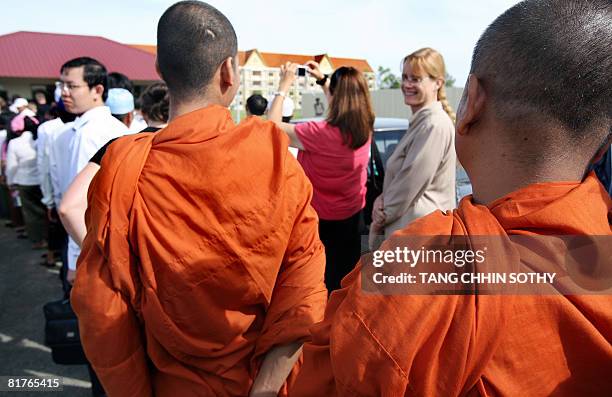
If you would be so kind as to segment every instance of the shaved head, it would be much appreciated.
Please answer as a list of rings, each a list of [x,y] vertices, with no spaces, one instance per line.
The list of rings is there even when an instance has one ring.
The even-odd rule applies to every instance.
[[[488,27],[479,40],[474,50],[471,71],[480,81],[491,103],[493,114],[510,130],[535,134],[547,126],[554,126],[568,138],[568,142],[600,143],[610,132],[612,113],[612,2],[608,0],[526,0],[512,7],[500,16]]]
[[[160,73],[173,96],[187,100],[203,95],[211,81],[217,69],[227,58],[237,56],[237,38],[233,27],[227,18],[215,8],[206,3],[197,1],[182,1],[168,8],[162,16],[158,24],[157,39],[157,60]]]

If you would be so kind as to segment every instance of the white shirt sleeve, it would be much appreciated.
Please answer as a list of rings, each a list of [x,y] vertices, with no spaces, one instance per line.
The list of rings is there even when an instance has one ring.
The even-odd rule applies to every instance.
[[[54,207],[53,194],[53,189],[50,172],[50,160],[49,156],[50,150],[50,146],[52,141],[51,136],[47,135],[46,139],[42,143],[39,148],[37,161],[38,161],[40,180],[40,185],[42,196],[41,202],[48,208]]]
[[[67,255],[68,261],[68,269],[71,270],[76,270],[78,258],[81,250],[77,243],[70,237],[69,236],[68,247],[68,251]]]
[[[44,151],[44,147],[46,143],[48,135],[45,129],[39,127],[38,132],[38,137],[35,142],[37,157],[36,155],[36,163],[39,174],[42,179],[42,174],[44,170],[43,161]]]
[[[52,204],[58,206],[61,201],[60,178],[59,174],[59,170],[57,160],[57,156],[54,142],[51,142],[48,148],[49,150],[49,174],[51,189]]]
[[[12,140],[8,143],[7,152],[6,175],[7,183],[9,186],[14,184],[14,179],[17,172],[18,166],[18,159],[16,151],[17,149],[15,146],[15,142],[16,141]]]

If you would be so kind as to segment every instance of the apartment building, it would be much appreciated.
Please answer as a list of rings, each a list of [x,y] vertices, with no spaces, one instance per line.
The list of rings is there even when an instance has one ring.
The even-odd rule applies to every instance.
[[[363,72],[366,77],[370,90],[376,90],[376,80],[374,72],[366,60],[360,59],[352,59],[331,57],[326,54],[320,55],[306,55],[288,54],[266,53],[255,49],[239,53],[241,81],[241,86],[234,102],[235,106],[243,106],[247,98],[254,93],[258,93],[266,97],[271,97],[278,87],[280,75],[280,66],[288,61],[304,65],[308,61],[313,60],[319,63],[322,71],[330,74],[337,68],[343,66],[352,66]],[[297,78],[288,96],[293,100],[296,109],[301,109],[302,103],[302,95],[306,93],[314,93],[321,92],[321,87],[315,84],[315,79],[310,76]]]
[[[342,66],[352,66],[365,74],[370,90],[376,90],[376,77],[374,71],[366,60],[332,57],[326,54],[318,55],[310,55],[288,54],[261,52],[256,49],[246,51],[239,51],[238,55],[239,61],[239,71],[241,79],[241,85],[233,104],[232,108],[243,108],[247,98],[251,95],[257,93],[269,98],[277,91],[280,75],[280,66],[288,61],[304,65],[307,61],[313,60],[319,63],[324,73],[331,73],[336,69]],[[293,100],[296,109],[301,109],[302,103],[302,95],[306,93],[318,93],[322,92],[320,87],[315,84],[315,78],[309,77],[299,77],[289,93],[289,97]],[[134,47],[155,54],[157,47],[150,45],[131,45]]]

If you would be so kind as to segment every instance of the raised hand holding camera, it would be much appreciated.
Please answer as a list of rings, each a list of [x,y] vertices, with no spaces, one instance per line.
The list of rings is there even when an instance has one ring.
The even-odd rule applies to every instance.
[[[288,62],[280,66],[280,79],[278,91],[284,93],[288,92],[291,86],[297,78],[296,74],[297,68],[298,70],[299,65],[295,63]]]
[[[320,70],[320,64],[314,61],[309,61],[305,63],[305,64],[307,72],[309,73],[318,80],[323,79],[324,75]]]

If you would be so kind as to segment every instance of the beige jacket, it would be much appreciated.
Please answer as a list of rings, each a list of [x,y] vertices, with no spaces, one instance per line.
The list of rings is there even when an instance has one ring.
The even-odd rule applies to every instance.
[[[386,216],[385,239],[395,231],[401,229],[414,220],[438,209],[443,210],[456,208],[455,176],[456,172],[456,156],[454,142],[454,125],[439,101],[437,101],[432,104],[419,110],[411,117],[408,131],[401,139],[392,155],[387,161],[383,192],[384,211]]]

